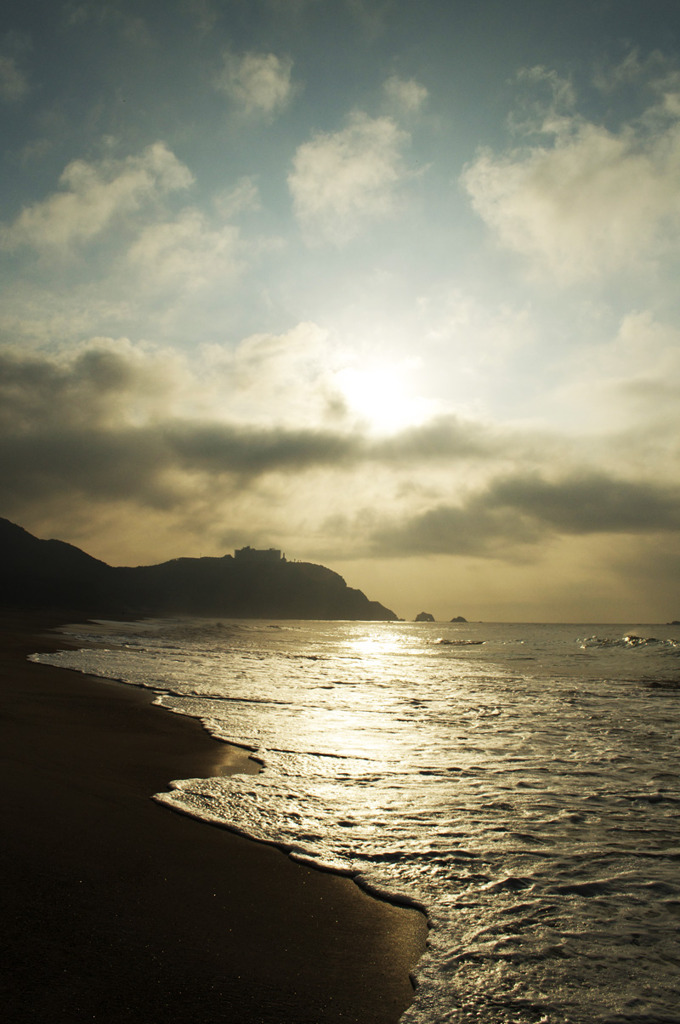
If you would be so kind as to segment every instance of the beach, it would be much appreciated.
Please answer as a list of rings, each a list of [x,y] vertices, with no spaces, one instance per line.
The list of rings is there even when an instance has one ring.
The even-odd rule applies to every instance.
[[[64,618],[10,613],[1,616],[0,659],[3,842],[0,857],[3,881],[2,1017],[11,1024],[34,1022],[216,1022],[276,1024],[389,1024],[397,1021],[412,999],[411,973],[425,947],[427,926],[422,913],[368,897],[352,880],[294,863],[281,851],[173,812],[150,799],[173,779],[202,777],[231,771],[241,755],[210,737],[199,723],[152,706],[151,692],[27,661],[27,654],[63,647],[60,637],[47,631]]]

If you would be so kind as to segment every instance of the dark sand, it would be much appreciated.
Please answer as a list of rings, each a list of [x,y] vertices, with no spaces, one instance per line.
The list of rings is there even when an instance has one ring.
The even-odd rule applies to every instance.
[[[211,739],[198,723],[151,706],[148,692],[25,661],[27,653],[65,645],[43,628],[57,620],[0,613],[0,754],[2,758],[0,871],[2,898],[0,1014],[7,1024],[79,1024],[83,1022],[166,1024],[327,1024],[386,1024],[396,1022],[413,997],[409,976],[425,946],[427,928],[422,914],[370,898],[350,880],[297,865],[282,852],[172,812],[150,799],[172,779],[218,773],[233,749]]]

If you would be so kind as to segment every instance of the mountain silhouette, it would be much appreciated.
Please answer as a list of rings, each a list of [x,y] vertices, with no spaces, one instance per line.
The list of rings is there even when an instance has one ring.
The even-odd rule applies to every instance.
[[[7,606],[61,610],[96,617],[119,615],[183,615],[266,618],[397,620],[395,613],[365,596],[361,591],[349,588],[341,576],[319,564],[287,561],[277,550],[262,551],[246,548],[224,557],[179,558],[153,566],[114,567],[91,556],[74,546],[58,540],[40,540],[9,520],[0,518],[0,604]]]

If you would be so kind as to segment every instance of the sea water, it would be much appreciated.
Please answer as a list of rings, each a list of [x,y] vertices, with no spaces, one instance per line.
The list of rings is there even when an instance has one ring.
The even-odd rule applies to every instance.
[[[155,799],[191,815],[285,847],[292,856],[354,874],[367,888],[424,908],[431,926],[427,952],[418,965],[415,1000],[402,1019],[404,1023],[569,1024],[680,1022],[680,629],[676,627],[184,620],[160,620],[71,627],[82,649],[37,656],[37,660],[151,688],[159,705],[200,719],[214,736],[252,750],[263,766],[259,774],[176,781]]]

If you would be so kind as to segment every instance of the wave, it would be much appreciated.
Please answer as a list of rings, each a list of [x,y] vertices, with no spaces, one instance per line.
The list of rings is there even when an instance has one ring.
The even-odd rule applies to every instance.
[[[631,649],[648,647],[665,648],[669,650],[680,650],[680,641],[671,638],[663,639],[652,637],[644,637],[634,634],[627,634],[622,637],[617,638],[593,636],[578,639],[578,643],[581,649],[589,649],[626,648]]]
[[[477,646],[485,644],[486,640],[462,639],[455,639],[439,638],[433,642],[437,645],[464,646]]]

